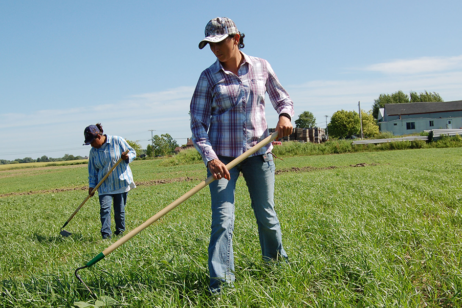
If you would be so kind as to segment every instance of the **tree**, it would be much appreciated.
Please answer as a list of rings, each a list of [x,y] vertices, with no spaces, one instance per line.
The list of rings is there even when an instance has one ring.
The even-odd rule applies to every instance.
[[[149,144],[148,143],[146,151],[146,155],[149,157],[153,157],[154,155],[153,147]]]
[[[139,140],[135,141],[133,141],[126,139],[126,142],[135,150],[137,158],[143,152],[142,147],[139,143]]]
[[[19,163],[28,163],[35,162],[35,160],[30,157],[26,157],[22,159],[15,159],[15,161],[17,161]]]
[[[299,115],[299,117],[295,122],[297,128],[312,128],[316,126],[316,119],[312,113],[308,111],[304,111],[303,113]]]
[[[328,128],[329,136],[339,138],[343,138],[348,137],[354,135],[358,135],[360,131],[360,121],[358,113],[354,111],[349,111],[341,110],[336,112],[332,115],[330,123],[328,124]]]
[[[63,160],[66,161],[74,160],[76,159],[73,155],[67,154],[66,153],[63,157]]]
[[[154,155],[157,156],[163,156],[168,155],[174,153],[174,148],[178,147],[178,143],[168,134],[162,134],[161,136],[155,135],[153,138],[153,147]]]
[[[384,108],[385,104],[405,103],[418,102],[443,102],[443,100],[439,94],[435,92],[429,92],[425,91],[419,94],[415,92],[410,92],[410,97],[402,91],[399,91],[392,94],[380,94],[379,98],[374,101],[372,113],[374,118],[377,119],[378,117],[378,113],[380,108]]]
[[[361,110],[362,123],[363,127],[363,133],[365,137],[373,137],[379,133],[379,126],[377,125],[375,120],[372,114],[372,111],[365,112],[364,110]]]
[[[384,108],[385,104],[405,103],[409,103],[410,101],[409,96],[403,92],[402,91],[398,91],[398,92],[391,94],[380,94],[379,98],[375,100],[374,101],[372,113],[374,118],[377,119],[378,117],[379,110],[380,108]]]
[[[419,94],[418,94],[415,92],[411,92],[410,95],[410,102],[444,102],[444,101],[438,93],[434,92],[428,92],[426,91]]]

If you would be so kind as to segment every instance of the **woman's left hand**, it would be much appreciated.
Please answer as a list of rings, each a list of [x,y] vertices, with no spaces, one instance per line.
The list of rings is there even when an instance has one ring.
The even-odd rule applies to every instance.
[[[276,131],[278,132],[277,140],[281,139],[286,136],[290,135],[293,131],[293,127],[291,122],[288,118],[284,116],[280,116],[279,119],[278,123],[276,127]]]

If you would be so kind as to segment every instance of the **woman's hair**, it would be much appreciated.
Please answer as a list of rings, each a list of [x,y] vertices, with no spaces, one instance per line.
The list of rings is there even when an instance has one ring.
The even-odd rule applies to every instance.
[[[102,135],[103,131],[103,128],[101,123],[97,123],[96,125],[100,131]]]
[[[239,42],[238,45],[239,49],[241,49],[245,47],[244,40],[245,34],[239,32],[240,36]],[[235,34],[230,34],[229,37],[234,38]]]

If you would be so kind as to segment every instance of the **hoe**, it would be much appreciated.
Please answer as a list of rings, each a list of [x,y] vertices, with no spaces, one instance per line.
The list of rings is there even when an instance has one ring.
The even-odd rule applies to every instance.
[[[112,172],[120,163],[122,160],[122,158],[119,158],[119,159],[116,163],[108,172],[97,185],[92,191],[85,199],[77,208],[65,223],[62,227],[60,233],[62,236],[67,237],[71,235],[72,233],[65,230],[64,229],[66,226],[73,218],[86,202],[97,190]],[[128,153],[128,149],[126,152],[122,153],[124,155]]]
[[[203,188],[207,186],[215,180],[212,175],[208,177],[208,178],[200,183],[185,194],[164,208],[156,214],[121,238],[96,256],[82,267],[77,268],[75,271],[75,275],[80,282],[84,285],[93,297],[98,298],[83,281],[79,275],[78,271],[85,268],[90,267],[104,258],[140,232],[146,228],[173,209],[199,191]],[[261,141],[249,150],[242,154],[226,165],[227,169],[229,170],[233,168],[251,155],[276,138],[278,133],[276,132]]]

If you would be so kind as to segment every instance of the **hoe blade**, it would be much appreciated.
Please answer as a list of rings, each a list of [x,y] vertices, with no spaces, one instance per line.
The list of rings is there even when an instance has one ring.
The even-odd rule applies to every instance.
[[[60,233],[63,237],[67,237],[71,235],[72,233],[69,232],[63,229],[60,231]]]

